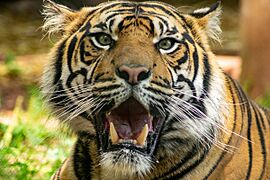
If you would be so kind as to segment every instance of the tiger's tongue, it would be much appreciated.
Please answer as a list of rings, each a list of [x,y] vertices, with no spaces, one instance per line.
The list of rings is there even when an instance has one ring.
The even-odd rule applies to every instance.
[[[110,122],[112,122],[117,132],[118,136],[122,139],[136,139],[139,135],[146,123],[147,124],[150,131],[152,130],[152,118],[148,113],[146,109],[137,101],[133,98],[130,98],[115,109],[111,111],[111,113],[106,116],[107,120]]]

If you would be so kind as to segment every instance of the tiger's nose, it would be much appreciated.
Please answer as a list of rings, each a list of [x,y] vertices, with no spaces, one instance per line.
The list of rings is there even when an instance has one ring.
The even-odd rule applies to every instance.
[[[133,85],[138,84],[139,82],[144,80],[150,77],[150,72],[146,67],[140,66],[134,67],[130,67],[126,65],[122,65],[117,69],[117,73],[116,73],[119,77],[123,79],[129,83]]]

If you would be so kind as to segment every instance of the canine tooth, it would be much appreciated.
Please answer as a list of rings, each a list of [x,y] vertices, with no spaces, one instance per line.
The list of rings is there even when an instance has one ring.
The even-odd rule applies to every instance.
[[[117,143],[119,139],[119,137],[116,131],[113,123],[111,121],[110,123],[110,135],[112,143],[113,144]]]
[[[145,125],[137,139],[137,144],[143,146],[145,143],[148,133],[148,126],[146,123]]]

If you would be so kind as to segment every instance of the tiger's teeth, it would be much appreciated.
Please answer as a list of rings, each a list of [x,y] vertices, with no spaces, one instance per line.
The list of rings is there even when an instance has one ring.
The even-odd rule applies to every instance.
[[[113,144],[117,143],[119,141],[119,137],[116,131],[113,123],[111,121],[110,123],[110,135],[112,143]]]
[[[148,126],[146,123],[140,134],[136,140],[137,140],[137,144],[143,146],[145,143],[148,133]]]

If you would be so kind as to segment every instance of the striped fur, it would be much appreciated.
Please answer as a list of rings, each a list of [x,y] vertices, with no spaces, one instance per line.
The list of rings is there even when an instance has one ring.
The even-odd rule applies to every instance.
[[[101,4],[95,7],[86,7],[77,12],[51,1],[45,0],[44,12],[45,20],[44,29],[49,33],[62,33],[62,37],[52,50],[49,57],[50,63],[44,71],[42,86],[45,97],[54,112],[61,121],[68,124],[78,137],[73,149],[72,154],[51,179],[228,179],[270,179],[270,112],[248,99],[237,82],[232,79],[219,68],[208,44],[210,38],[217,39],[220,32],[219,17],[221,12],[219,3],[207,8],[197,10],[190,14],[183,14],[170,5],[158,2],[145,2],[139,3],[124,1],[114,1]],[[116,107],[129,98],[133,96],[152,114],[158,114],[165,119],[164,123],[159,134],[156,147],[150,154],[140,154],[128,149],[105,152],[99,138],[103,133],[97,118],[100,113]],[[124,64],[139,64],[151,70],[150,77],[142,81],[136,87],[132,87],[116,75],[115,69]],[[110,35],[112,42],[110,46],[98,44],[96,38],[102,32]],[[158,43],[167,37],[174,43],[170,49],[159,48]]]

